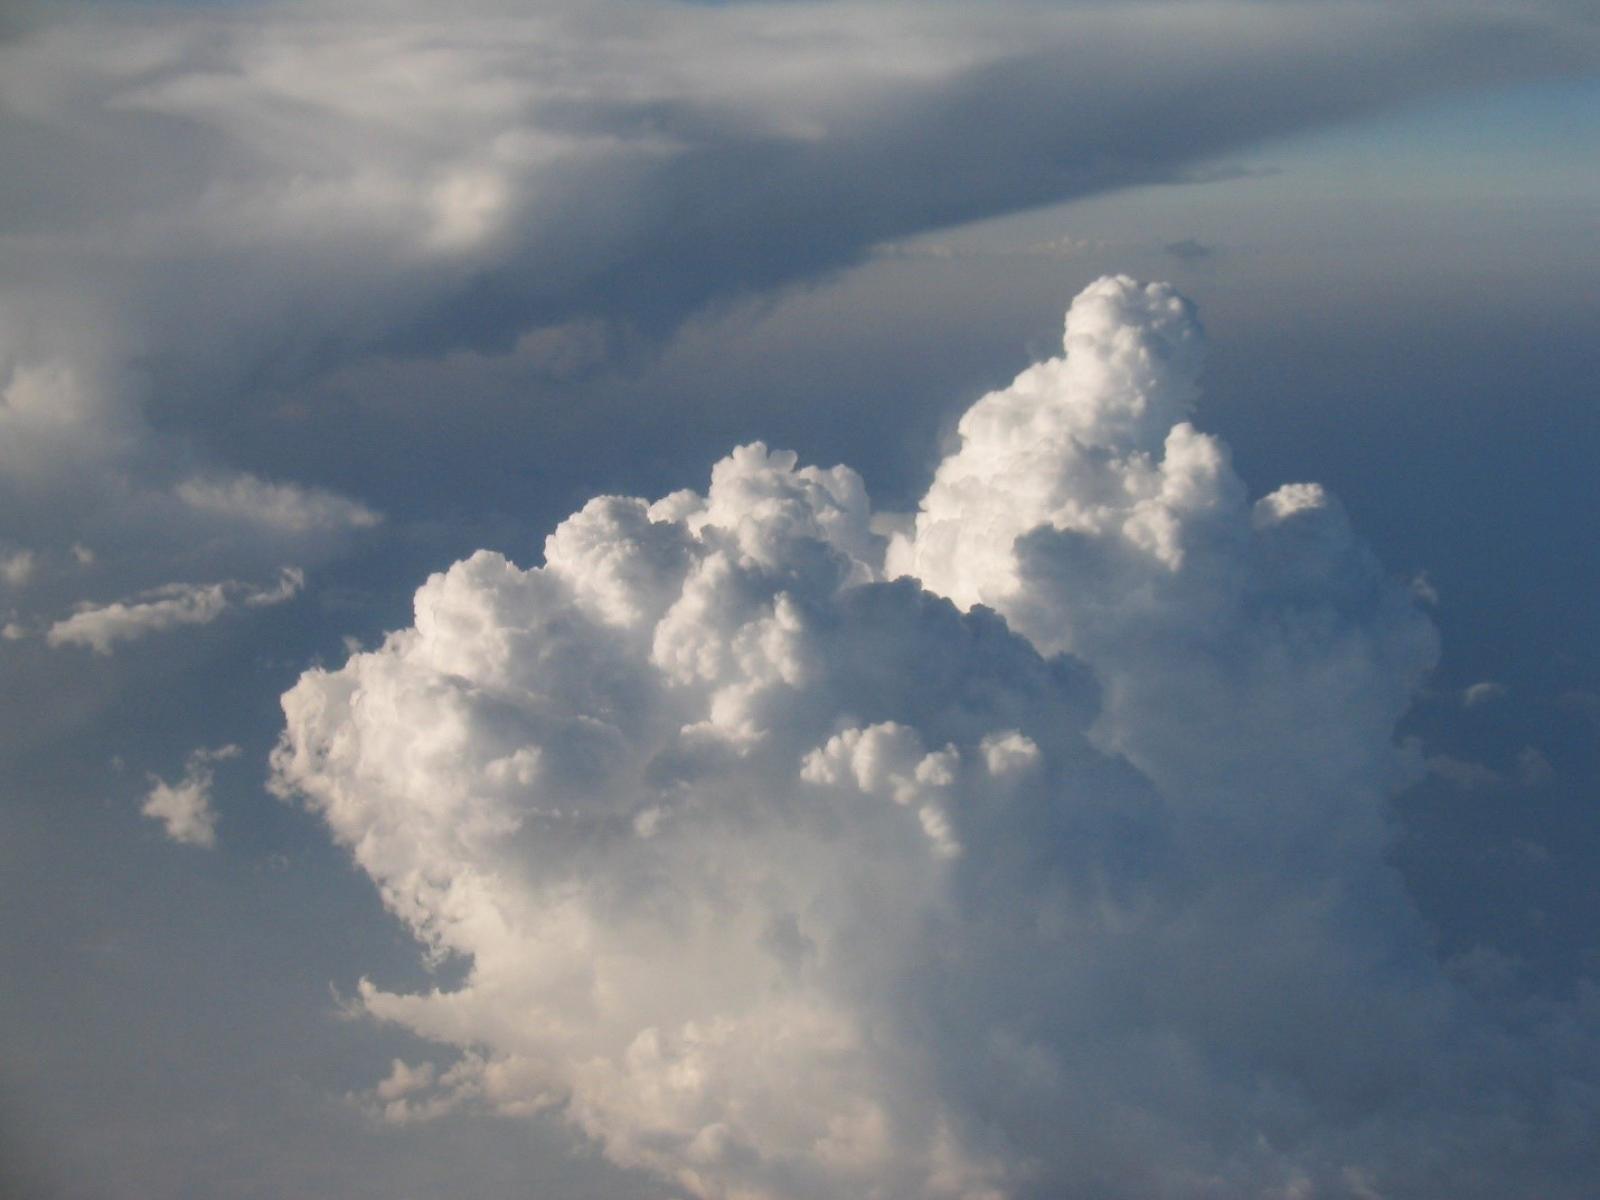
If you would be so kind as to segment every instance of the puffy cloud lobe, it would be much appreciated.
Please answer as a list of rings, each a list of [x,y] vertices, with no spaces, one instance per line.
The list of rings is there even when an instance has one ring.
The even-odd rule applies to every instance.
[[[82,604],[76,612],[53,623],[46,632],[46,641],[52,646],[82,645],[100,654],[110,654],[117,642],[137,640],[149,634],[187,625],[210,624],[236,605],[254,608],[277,605],[292,599],[304,586],[304,574],[299,568],[285,567],[274,587],[262,588],[230,580],[211,584],[172,583],[130,599],[104,605]]]
[[[1066,354],[973,406],[909,533],[879,538],[860,478],[748,445],[716,465],[707,495],[596,499],[557,528],[533,570],[484,551],[431,578],[417,593],[415,623],[336,670],[310,670],[287,696],[274,786],[306,799],[435,959],[463,960],[460,986],[404,995],[363,980],[362,1008],[463,1053],[447,1070],[399,1064],[370,1101],[392,1121],[478,1104],[508,1113],[561,1112],[621,1163],[651,1169],[693,1195],[725,1198],[1367,1195],[1498,1195],[1510,1180],[1540,1177],[1550,1195],[1579,1195],[1593,1124],[1594,1039],[1576,1014],[1514,1036],[1464,999],[1433,961],[1415,913],[1382,858],[1383,799],[1409,769],[1390,743],[1394,718],[1432,656],[1432,635],[1401,584],[1383,576],[1320,489],[1296,484],[1251,505],[1220,444],[1189,426],[1202,340],[1190,309],[1170,289],[1111,278],[1089,288],[1069,313]]]
[[[1097,534],[1115,526],[1169,567],[1181,553],[1172,501],[1205,504],[1206,476],[1217,450],[1185,421],[1198,394],[1195,378],[1200,362],[1200,332],[1184,300],[1160,284],[1141,291],[1115,279],[1104,279],[1079,296],[1068,315],[1065,339],[1068,354],[1027,369],[1009,388],[982,398],[959,421],[960,450],[941,464],[918,518],[914,540],[897,536],[889,558],[890,570],[913,575],[959,603],[999,605],[1019,589],[1016,541],[1025,534],[1046,525]],[[1150,461],[1170,432],[1174,442],[1170,465]]]
[[[1206,824],[1231,821],[1266,837],[1275,823],[1292,843],[1312,811],[1350,807],[1342,837],[1362,836],[1360,854],[1374,854],[1385,838],[1381,797],[1418,767],[1390,746],[1389,733],[1436,654],[1436,637],[1406,591],[1389,580],[1352,532],[1337,503],[1315,484],[1288,484],[1251,504],[1222,444],[1191,425],[1204,339],[1188,305],[1169,288],[1114,277],[1087,288],[1067,315],[1064,356],[1029,368],[1009,387],[982,398],[961,420],[957,451],[941,464],[910,533],[896,536],[888,565],[961,602],[990,604],[1044,652],[1066,651],[1092,666],[1106,693],[1094,735],[1104,747],[1125,755],[1180,803],[1194,802]]]
[[[707,1196],[746,1186],[822,1195],[846,1180],[865,1189],[887,1179],[907,1193],[967,1194],[984,1172],[957,1151],[947,1115],[891,1063],[913,1049],[865,1018],[901,989],[968,828],[1005,833],[999,811],[1047,807],[989,771],[978,743],[1028,722],[1036,742],[1139,794],[1140,786],[1086,747],[1079,731],[1093,691],[1080,673],[1046,663],[989,616],[966,617],[910,585],[875,582],[880,555],[859,480],[847,471],[818,472],[752,445],[719,464],[708,496],[595,500],[549,538],[546,567],[526,572],[484,552],[433,578],[417,595],[417,624],[337,672],[309,674],[285,701],[291,729],[275,760],[280,786],[304,792],[434,952],[471,956],[471,982],[459,992],[400,997],[365,984],[361,999],[369,1011],[465,1047],[495,1028],[491,1055],[448,1087],[506,1109],[558,1104],[621,1162],[652,1166]]]
[[[938,855],[953,858],[961,849],[950,833],[950,820],[939,799],[943,789],[956,782],[961,756],[954,744],[936,753],[925,753],[916,732],[891,721],[864,728],[850,728],[829,739],[826,745],[805,757],[800,778],[813,784],[852,784],[864,794],[886,795],[899,805],[915,806],[921,825]],[[1014,731],[1005,737],[1021,738]],[[995,739],[986,737],[985,746]]]

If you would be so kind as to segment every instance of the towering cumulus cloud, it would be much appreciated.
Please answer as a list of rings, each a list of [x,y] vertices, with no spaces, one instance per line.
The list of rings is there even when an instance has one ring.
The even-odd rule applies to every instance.
[[[1594,1122],[1594,1055],[1574,1013],[1510,1022],[1479,1007],[1438,970],[1402,886],[1384,864],[1385,800],[1415,767],[1393,744],[1393,725],[1434,655],[1433,631],[1316,486],[1291,484],[1251,504],[1221,444],[1188,425],[1203,342],[1190,308],[1172,290],[1113,278],[1092,285],[1068,313],[1066,352],[974,405],[916,517],[874,519],[860,477],[750,445],[716,464],[707,495],[597,499],[559,526],[530,571],[482,551],[419,589],[415,624],[336,671],[310,670],[283,700],[288,726],[274,761],[277,786],[317,810],[435,960],[460,964],[460,984],[413,995],[361,984],[363,1009],[440,1044],[440,1062],[402,1063],[368,1095],[375,1110],[398,1122],[463,1108],[564,1115],[618,1162],[656,1172],[690,1195],[721,1198],[1502,1196],[1580,1176]]]

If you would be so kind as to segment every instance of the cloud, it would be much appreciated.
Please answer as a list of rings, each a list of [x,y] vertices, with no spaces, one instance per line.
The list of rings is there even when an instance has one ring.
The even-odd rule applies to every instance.
[[[1215,248],[1192,238],[1186,238],[1163,245],[1165,252],[1181,261],[1192,262],[1211,257],[1216,253]]]
[[[920,239],[907,242],[885,242],[872,247],[872,254],[885,258],[927,258],[945,260],[982,257],[1060,259],[1078,258],[1093,251],[1106,248],[1104,242],[1062,234],[1051,238],[1016,246],[984,247],[957,245],[943,241]]]
[[[1063,259],[1079,257],[1088,252],[1102,247],[1103,243],[1089,239],[1077,238],[1064,234],[1052,238],[1031,243],[1022,249],[1020,253],[1027,256],[1049,259]]]
[[[444,18],[420,5],[252,5],[240,11],[109,9],[26,23],[0,45],[0,279],[0,511],[35,538],[123,547],[129,589],[166,577],[198,537],[237,574],[339,552],[342,534],[371,526],[371,509],[299,479],[261,480],[258,465],[228,461],[256,448],[239,426],[268,399],[373,356],[504,350],[532,331],[586,326],[661,334],[713,302],[769,290],[862,260],[878,242],[1131,184],[1185,181],[1224,151],[1447,91],[1593,66],[1594,32],[1581,18],[1520,4],[1411,12],[1359,3],[912,6],[875,4],[685,5],[647,2],[528,8],[486,3]]]
[[[37,564],[36,557],[31,550],[18,550],[8,554],[0,555],[0,580],[13,589],[19,589],[25,586],[33,577]]]
[[[320,489],[268,482],[245,473],[217,479],[190,479],[175,489],[181,501],[195,511],[246,524],[255,524],[274,531],[296,534],[364,529],[378,524],[382,518],[366,506]]]
[[[142,594],[138,597],[101,606],[86,603],[70,616],[57,621],[46,631],[46,641],[52,646],[77,645],[90,647],[98,654],[110,654],[116,642],[137,640],[149,634],[185,625],[210,624],[234,606],[259,607],[276,605],[292,598],[303,588],[304,576],[300,568],[283,568],[278,583],[267,589],[232,581],[207,584],[172,583]]]
[[[1390,797],[1423,766],[1392,734],[1435,654],[1435,635],[1404,582],[1383,572],[1322,488],[1293,483],[1252,501],[1221,444],[1191,425],[1204,344],[1190,306],[1166,286],[1098,281],[1072,304],[1062,357],[1038,364],[973,406],[914,518],[877,520],[859,476],[749,444],[715,465],[707,494],[595,498],[548,537],[543,566],[525,569],[484,550],[431,577],[416,594],[414,623],[336,670],[312,669],[286,695],[273,787],[316,811],[434,961],[460,965],[457,984],[407,993],[362,980],[360,1009],[459,1053],[449,1068],[399,1063],[366,1100],[394,1121],[462,1108],[562,1116],[614,1159],[702,1198],[945,1197],[1483,1196],[1585,1194],[1593,1169],[1594,1020],[1579,1007],[1501,1021],[1453,982],[1387,859]]]
[[[1503,786],[1507,781],[1501,773],[1484,764],[1445,754],[1438,754],[1427,757],[1426,764],[1429,771],[1460,788],[1474,790]]]
[[[1555,771],[1547,756],[1536,747],[1525,746],[1518,753],[1514,772],[1502,772],[1481,763],[1444,754],[1431,755],[1426,760],[1427,769],[1432,773],[1464,790],[1478,790],[1515,787],[1527,789],[1544,785],[1554,777]]]
[[[1547,756],[1536,747],[1527,746],[1519,751],[1517,762],[1519,780],[1524,787],[1534,787],[1547,783],[1554,777],[1555,771]]]
[[[176,843],[207,848],[215,847],[216,814],[211,804],[211,791],[214,781],[213,763],[237,757],[241,748],[232,744],[213,749],[199,749],[189,755],[185,773],[179,782],[171,784],[151,775],[152,788],[141,808],[143,816],[162,822],[168,838]]]
[[[1473,684],[1464,689],[1461,695],[1461,700],[1464,707],[1471,708],[1491,703],[1506,697],[1508,689],[1504,685],[1493,681],[1482,681]]]
[[[1227,799],[1239,820],[1296,824],[1283,796],[1261,791],[1250,804],[1238,794],[1240,770],[1297,778],[1297,804],[1353,803],[1369,851],[1387,837],[1376,798],[1416,770],[1389,749],[1389,734],[1436,653],[1435,635],[1405,589],[1393,585],[1351,529],[1338,503],[1316,484],[1288,484],[1250,503],[1223,444],[1192,426],[1204,340],[1188,304],[1164,284],[1139,287],[1121,278],[1101,280],[1077,298],[1067,319],[1064,356],[1033,366],[1010,387],[980,399],[960,420],[958,449],[940,465],[910,534],[897,534],[889,550],[889,571],[911,575],[962,605],[987,604],[1047,653],[1067,650],[1093,667],[1107,691],[1094,736],[1106,749],[1125,755],[1156,781],[1208,804]],[[1239,745],[1238,728],[1253,730],[1247,744]]]
[[[173,483],[172,474],[194,456],[180,436],[151,430],[126,404],[139,408],[146,397],[110,364],[87,372],[62,364],[45,369],[18,363],[0,344],[0,528],[36,543],[25,563],[36,581],[17,624],[31,627],[83,594],[83,573],[93,569],[99,587],[139,594],[107,607],[79,602],[80,612],[53,627],[51,641],[84,642],[88,630],[116,630],[92,639],[100,647],[141,630],[212,621],[246,585],[159,585],[192,567],[196,551],[202,552],[209,571],[253,576],[285,561],[322,560],[381,519],[370,508],[322,489],[268,480],[216,466]]]

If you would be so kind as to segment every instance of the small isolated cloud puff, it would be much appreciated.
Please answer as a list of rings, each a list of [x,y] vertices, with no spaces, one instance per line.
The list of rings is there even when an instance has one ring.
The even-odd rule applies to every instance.
[[[35,554],[29,550],[19,550],[8,554],[0,555],[0,580],[13,589],[21,589],[33,578],[37,564]]]
[[[861,478],[751,444],[715,465],[708,494],[595,498],[546,539],[544,566],[525,570],[485,550],[430,578],[416,594],[415,623],[336,670],[309,670],[283,700],[287,728],[273,756],[274,787],[316,810],[431,955],[467,967],[459,986],[408,995],[362,980],[360,1008],[461,1053],[447,1070],[399,1065],[365,1100],[390,1121],[465,1108],[560,1115],[625,1163],[700,1198],[1029,1200],[1046,1197],[1476,1196],[1585,1194],[1595,1164],[1593,1019],[1578,1012],[1504,1026],[1448,977],[1385,855],[1387,795],[1423,769],[1392,728],[1435,656],[1434,635],[1405,585],[1381,571],[1322,489],[1298,484],[1251,503],[1221,444],[1190,425],[1203,341],[1189,305],[1168,288],[1115,277],[1090,286],[1068,313],[1065,352],[973,405],[914,520],[875,524]]]
[[[216,814],[211,804],[211,791],[214,781],[213,763],[240,755],[240,746],[230,744],[212,750],[200,749],[190,754],[184,776],[173,785],[151,775],[152,788],[141,808],[142,815],[163,823],[168,838],[176,843],[208,848],[216,846]]]
[[[181,626],[212,623],[233,606],[264,607],[283,603],[297,595],[305,583],[302,570],[288,566],[281,571],[279,581],[271,588],[261,588],[231,580],[209,584],[174,583],[157,588],[131,599],[100,606],[85,604],[70,616],[53,623],[45,635],[50,646],[85,645],[100,654],[109,654],[117,642],[135,640],[148,634]]]
[[[1482,706],[1504,698],[1509,691],[1503,684],[1493,681],[1481,681],[1470,685],[1462,691],[1461,700],[1464,707],[1470,708]]]

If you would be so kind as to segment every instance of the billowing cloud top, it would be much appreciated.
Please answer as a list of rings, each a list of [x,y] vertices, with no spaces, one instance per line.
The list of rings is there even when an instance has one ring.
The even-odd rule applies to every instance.
[[[1068,314],[1065,354],[973,406],[917,515],[874,518],[860,477],[747,445],[715,465],[708,494],[597,498],[558,527],[533,570],[481,551],[419,589],[414,624],[336,670],[310,670],[283,700],[288,728],[273,759],[277,789],[305,798],[432,955],[465,966],[459,985],[406,995],[363,982],[362,1008],[460,1053],[450,1065],[398,1063],[369,1100],[395,1122],[477,1105],[512,1114],[559,1111],[620,1163],[642,1167],[703,1198],[1153,1196],[1503,1196],[1593,1157],[1595,1050],[1564,1014],[1504,1027],[1448,983],[1384,854],[1384,798],[1415,766],[1392,744],[1393,724],[1434,656],[1433,631],[1317,487],[1292,484],[1251,504],[1221,445],[1190,426],[1202,338],[1188,305],[1168,288],[1116,277],[1089,287]]]

